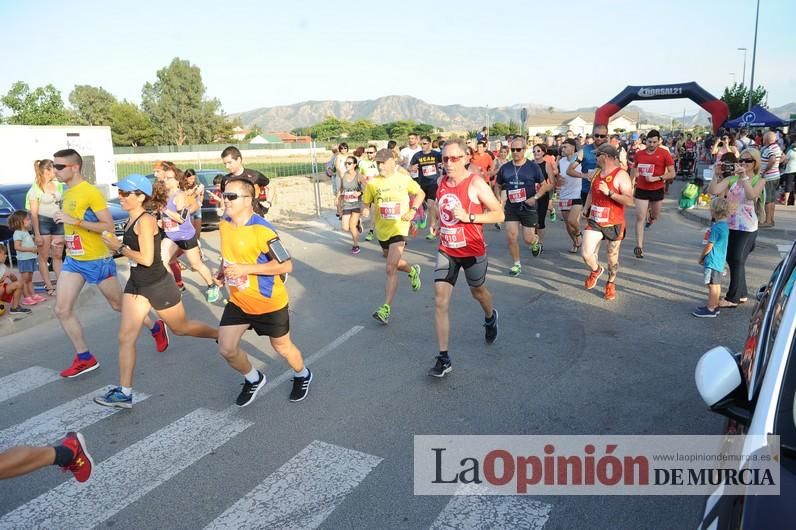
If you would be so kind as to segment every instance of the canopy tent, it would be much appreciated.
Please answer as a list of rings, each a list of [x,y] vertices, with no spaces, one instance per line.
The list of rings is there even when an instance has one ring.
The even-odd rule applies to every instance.
[[[725,122],[724,127],[734,129],[756,127],[782,127],[787,125],[787,121],[778,117],[759,105],[754,105],[751,110],[746,112],[741,116],[735,119]]]

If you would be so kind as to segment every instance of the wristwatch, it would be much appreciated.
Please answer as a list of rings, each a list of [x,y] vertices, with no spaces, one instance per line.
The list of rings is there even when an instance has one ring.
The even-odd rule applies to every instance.
[[[613,195],[613,191],[609,189],[607,194],[607,198],[608,196],[609,198]]]
[[[411,210],[417,211],[419,209],[416,207],[410,207],[410,211]]]
[[[127,244],[123,244],[117,249],[117,253],[119,254],[123,254],[123,252],[125,249],[129,249],[129,247]]]
[[[469,221],[471,224],[475,223],[475,215],[471,213],[470,215],[469,213]]]

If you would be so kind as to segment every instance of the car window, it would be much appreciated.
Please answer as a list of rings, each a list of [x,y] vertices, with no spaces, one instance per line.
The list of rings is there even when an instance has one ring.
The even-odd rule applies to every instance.
[[[201,172],[197,174],[197,176],[202,184],[207,188],[214,187],[213,181],[216,175],[221,174],[223,175],[225,173],[222,171],[214,171],[210,172]]]
[[[787,446],[792,449],[796,449],[796,341],[791,335],[790,349],[781,391],[777,406],[774,425],[774,433],[780,436],[780,442],[782,446]],[[796,278],[796,270],[794,270],[784,292],[782,309],[779,313],[780,322],[778,322],[780,328],[793,334],[796,326],[793,315],[796,302],[793,298],[793,283]],[[784,304],[789,300],[791,307],[787,308],[790,312],[791,317],[787,323],[783,320],[786,308]]]
[[[13,204],[11,204],[7,198],[2,195],[0,195],[0,209],[9,209],[13,211],[16,209]]]
[[[21,188],[17,188],[10,190],[6,190],[2,193],[11,201],[13,209],[24,209],[25,205],[25,201],[28,189],[23,187]]]

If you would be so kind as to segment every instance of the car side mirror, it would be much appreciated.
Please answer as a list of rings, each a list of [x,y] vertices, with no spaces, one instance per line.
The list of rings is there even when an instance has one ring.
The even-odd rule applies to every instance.
[[[703,354],[697,364],[695,371],[695,380],[697,388],[704,402],[709,406],[712,411],[737,421],[747,426],[751,419],[751,413],[742,394],[742,380],[740,369],[733,353],[725,347],[718,346]]]
[[[0,208],[0,217],[9,217],[13,212],[14,211],[9,208]]]

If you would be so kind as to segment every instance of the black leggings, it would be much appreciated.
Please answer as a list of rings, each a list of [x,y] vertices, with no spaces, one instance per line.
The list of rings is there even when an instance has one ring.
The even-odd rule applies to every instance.
[[[538,222],[537,229],[545,229],[546,227],[545,220],[547,216],[550,200],[550,196],[549,191],[540,197],[538,201],[536,201],[536,205],[538,213]]]
[[[734,303],[739,303],[740,298],[747,298],[748,294],[745,273],[745,266],[748,256],[754,247],[756,239],[757,231],[751,232],[740,231],[730,229],[729,236],[727,254],[727,262],[730,272],[730,282],[725,297],[727,301]]]

